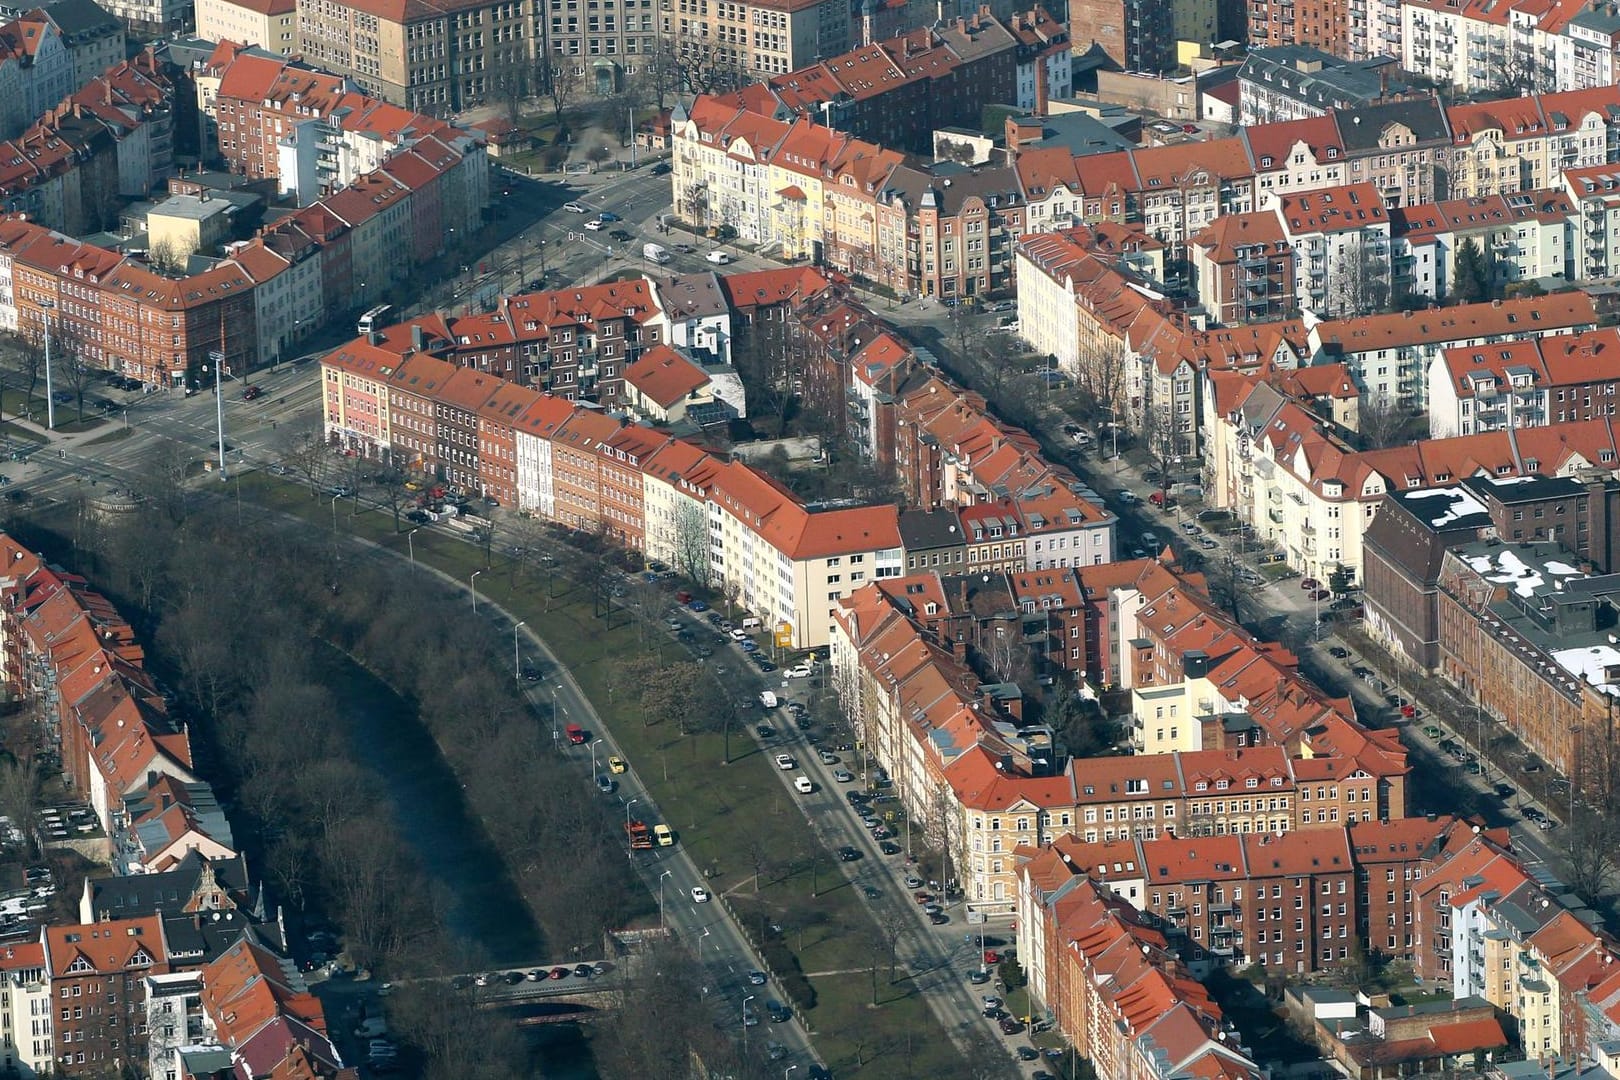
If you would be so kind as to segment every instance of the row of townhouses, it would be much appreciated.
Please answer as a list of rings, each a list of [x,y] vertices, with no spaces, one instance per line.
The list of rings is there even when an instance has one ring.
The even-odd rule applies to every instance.
[[[1601,919],[1564,888],[1531,870],[1513,850],[1506,830],[1486,830],[1454,817],[1433,816],[1357,823],[1329,831],[1192,840],[1173,838],[1107,843],[1069,837],[1017,850],[1019,947],[1036,1007],[1086,1055],[1102,1077],[1161,1076],[1200,1060],[1200,1075],[1253,1075],[1235,1035],[1193,977],[1222,965],[1261,965],[1267,971],[1298,973],[1372,953],[1410,963],[1420,982],[1450,991],[1451,1001],[1428,1006],[1361,1009],[1345,994],[1343,1010],[1300,1017],[1313,1039],[1348,1075],[1378,1075],[1380,1070],[1466,1069],[1478,1073],[1511,1044],[1535,1062],[1591,1062],[1594,1076],[1620,1072],[1620,982],[1615,941],[1601,929]],[[1332,991],[1306,989],[1301,998],[1337,1005]]]
[[[165,696],[143,664],[143,649],[125,620],[83,579],[50,565],[8,536],[0,539],[5,569],[0,581],[0,661],[10,693],[40,702],[44,735],[60,748],[65,781],[89,803],[103,835],[101,854],[116,876],[86,880],[77,923],[45,925],[36,941],[18,940],[0,949],[0,1044],[7,1066],[23,1077],[97,1075],[151,1068],[151,1075],[222,1077],[249,1061],[252,1075],[279,1078],[352,1076],[328,1037],[323,1012],[287,955],[286,927],[234,847],[231,829],[207,781],[196,775],[187,727],[169,712]]]
[[[1405,751],[1393,735],[1361,729],[1347,703],[1327,698],[1298,675],[1296,658],[1279,647],[1254,641],[1166,566],[1146,560],[1010,577],[1009,601],[977,590],[982,582],[920,573],[872,584],[838,604],[831,650],[835,686],[864,741],[891,776],[897,795],[940,843],[972,909],[1010,915],[1017,896],[1014,849],[1071,833],[1093,842],[1283,833],[1404,817],[1407,803]],[[1017,685],[982,681],[969,665],[995,663],[997,641],[1026,639],[1045,653],[1049,636],[1073,643],[1086,667],[1076,673],[1094,685],[1137,690],[1135,733],[1139,746],[1164,752],[1098,759],[1066,759],[1047,728],[1025,718]]]
[[[196,377],[213,352],[222,354],[227,369],[242,371],[282,359],[327,320],[390,295],[394,286],[445,248],[446,236],[476,228],[487,200],[487,157],[478,145],[458,149],[430,136],[392,154],[379,168],[266,228],[252,241],[231,245],[226,258],[197,273],[171,277],[137,256],[83,242],[35,223],[28,214],[12,214],[0,223],[0,325],[38,341],[44,338],[47,322],[53,344],[94,369],[120,372],[156,386],[178,385]]]
[[[1606,87],[1444,107],[1433,96],[1391,101],[1245,128],[1232,137],[1078,155],[1063,148],[1014,149],[1011,162],[972,169],[926,169],[908,163],[898,148],[822,126],[763,92],[699,97],[672,116],[675,212],[697,224],[734,228],[742,238],[790,257],[808,257],[906,293],[945,296],[979,294],[1012,288],[1012,246],[1021,235],[1105,222],[1132,224],[1160,244],[1187,245],[1223,216],[1278,211],[1277,198],[1337,188],[1383,213],[1365,239],[1422,233],[1418,247],[1434,244],[1434,231],[1492,241],[1509,232],[1515,249],[1498,255],[1525,276],[1589,273],[1583,244],[1531,235],[1529,225],[1553,213],[1567,215],[1566,196],[1583,216],[1582,198],[1604,193],[1603,170],[1620,160],[1620,89]],[[1323,208],[1296,204],[1281,224],[1311,243],[1367,219],[1315,213]],[[1426,283],[1415,252],[1397,284],[1412,294],[1437,296],[1450,286],[1444,270],[1454,259],[1435,260]],[[1464,200],[1508,198],[1512,220],[1469,221]],[[1419,212],[1396,220],[1391,208],[1422,207],[1450,200],[1449,219]]]
[[[908,502],[922,510],[908,548],[897,506],[825,508],[805,505],[767,476],[656,426],[702,391],[703,368],[672,340],[729,341],[786,321],[802,288],[831,286],[815,273],[787,270],[728,276],[638,280],[504,298],[491,314],[457,319],[434,314],[376,332],[334,351],[321,362],[325,429],[334,445],[482,493],[503,505],[594,533],[672,564],[695,579],[732,594],[798,647],[826,644],[832,604],[866,582],[901,575],[908,556],[967,570],[1001,571],[1099,565],[1112,561],[1114,518],[1073,475],[1047,464],[1028,435],[998,423],[975,395],[964,394],[884,335],[855,354],[879,346],[890,369],[905,364],[912,373],[898,399],[872,397],[884,445],[901,448],[890,460],[910,462]],[[745,302],[700,310],[689,297],[710,290]],[[601,405],[569,400],[575,393],[599,396]],[[775,319],[761,301],[776,295]],[[630,409],[649,422],[631,423]]]

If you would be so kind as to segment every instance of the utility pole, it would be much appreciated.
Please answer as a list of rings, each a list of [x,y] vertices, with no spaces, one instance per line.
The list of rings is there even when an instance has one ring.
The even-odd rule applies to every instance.
[[[39,303],[42,310],[42,317],[44,328],[44,362],[47,397],[47,424],[48,430],[54,431],[54,399],[51,364],[51,345],[49,319],[49,312],[57,306],[50,300],[41,300]]]

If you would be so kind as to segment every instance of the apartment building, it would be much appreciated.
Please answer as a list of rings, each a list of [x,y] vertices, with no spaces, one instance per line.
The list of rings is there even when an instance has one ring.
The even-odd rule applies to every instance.
[[[1093,879],[1149,918],[1198,977],[1226,965],[1261,965],[1296,974],[1322,970],[1349,958],[1359,921],[1354,864],[1347,834],[1342,828],[1299,833],[1240,835],[1193,839],[1176,836],[1095,844],[1064,837],[1052,844],[1052,852],[1076,873]]]
[[[1294,293],[1302,306],[1320,315],[1354,316],[1381,310],[1391,301],[1394,286],[1388,270],[1391,238],[1390,221],[1383,199],[1373,184],[1365,182],[1302,193],[1273,195],[1267,200],[1276,211],[1285,243],[1294,255]]]
[[[1595,329],[1597,320],[1590,296],[1574,291],[1538,298],[1520,298],[1344,320],[1326,320],[1312,327],[1310,341],[1314,353],[1347,365],[1364,395],[1374,398],[1382,396],[1418,411],[1429,407],[1429,373],[1447,348],[1488,346],[1551,335],[1579,333]]]
[[[764,90],[735,96],[740,103],[747,95],[762,99],[753,107],[771,115],[812,119],[864,140],[920,154],[931,149],[934,129],[951,126],[978,126],[983,101],[1016,101],[1021,72],[1029,83],[1042,53],[1033,24],[1056,25],[1038,7],[1018,23],[1027,41],[983,8],[975,14],[912,30],[888,40],[827,56],[816,63],[766,80]]]
[[[277,178],[279,191],[304,207],[361,180],[409,148],[461,177],[462,194],[443,200],[452,209],[451,220],[434,226],[464,228],[468,205],[480,211],[488,200],[488,167],[481,134],[361,93],[357,81],[311,68],[299,61],[261,55],[227,40],[216,47],[199,80],[199,105],[212,121],[218,148],[234,173],[253,178]]]
[[[297,8],[298,53],[318,68],[355,81],[369,95],[415,111],[443,117],[499,97],[501,80],[529,73],[538,55],[540,12],[532,0],[461,0],[431,7],[384,3],[380,0],[314,0]],[[598,31],[616,44],[624,40],[617,13],[591,16],[615,26],[613,31]],[[579,37],[552,36],[553,49],[561,52],[564,42],[579,43]],[[652,0],[641,1],[650,27]],[[565,0],[550,0],[558,10],[552,17],[558,19]],[[602,55],[611,75],[613,61]],[[604,41],[591,39],[599,47]]]
[[[1252,1080],[1262,1073],[1238,1047],[1231,1026],[1196,977],[1186,958],[1171,948],[1161,927],[1109,884],[1077,871],[1060,842],[1049,848],[1019,851],[1018,956],[1028,978],[1032,1005],[1044,1008],[1056,1027],[1103,1079],[1155,1075],[1163,1060],[1172,1060],[1198,1075],[1223,1080]]]
[[[84,924],[46,926],[42,936],[53,1011],[55,1073],[66,1076],[93,1076],[119,1071],[145,1059],[148,1034],[144,1025],[145,978],[166,973],[171,964],[160,918],[148,916]]]
[[[1276,213],[1261,211],[1247,214],[1224,215],[1192,239],[1189,249],[1200,302],[1215,322],[1226,324],[1282,320],[1297,307],[1295,254],[1284,233]]]
[[[1620,337],[1612,328],[1485,346],[1447,349],[1432,365],[1429,377],[1430,437],[1572,422],[1613,415],[1620,376]]]
[[[196,36],[206,41],[233,42],[248,46],[256,46],[281,55],[291,55],[297,50],[297,0],[195,0]]]
[[[1198,6],[1156,3],[1145,0],[1077,0],[1069,5],[1072,52],[1082,55],[1098,47],[1122,70],[1164,74],[1179,67],[1174,45],[1177,40],[1177,9]]]
[[[1478,0],[1449,5],[1438,0],[1417,0],[1402,9],[1402,68],[1437,83],[1454,85],[1462,93],[1494,92],[1503,96],[1570,89],[1575,86],[1574,53],[1565,34],[1568,24],[1586,5],[1571,2],[1543,4],[1520,2],[1501,4]]]
[[[1333,110],[1351,109],[1409,95],[1411,90],[1399,81],[1398,62],[1387,55],[1359,61],[1343,59],[1347,49],[1347,5],[1335,2],[1302,4],[1289,2],[1273,5],[1267,0],[1255,0],[1250,13],[1250,38],[1253,45],[1238,72],[1240,124],[1253,125],[1325,115]]]
[[[1218,678],[1233,689],[1227,711],[1248,713],[1242,745],[1122,758],[1063,760],[1051,751],[1049,731],[1022,721],[1016,703],[990,695],[965,662],[983,636],[954,614],[950,582],[920,574],[861,592],[840,606],[831,649],[836,685],[863,738],[886,768],[909,812],[938,830],[973,909],[1005,913],[1015,895],[1013,849],[1071,831],[1094,843],[1156,838],[1274,833],[1397,816],[1404,810],[1406,760],[1397,742],[1362,730],[1285,667],[1185,592],[1171,572],[1147,562],[1078,571],[1083,588],[1107,591],[1107,636],[1088,650],[1086,677],[1135,688],[1181,681],[1181,670],[1202,656],[1230,654]],[[1092,671],[1097,654],[1109,654],[1108,668]]]
[[[46,974],[44,948],[40,941],[24,941],[0,948],[0,1064],[29,1080],[50,1074],[56,1065],[53,1044],[53,1003]]]
[[[1620,105],[1620,89],[1606,87],[1450,106],[1446,112],[1455,138],[1449,155],[1453,197],[1474,197],[1564,187],[1566,171],[1594,168],[1614,159],[1616,110]]]
[[[707,52],[727,68],[746,73],[751,80],[765,80],[809,67],[826,58],[839,56],[860,43],[854,31],[852,5],[831,0],[745,0],[736,3],[701,0],[660,0],[658,18],[660,35],[671,41],[678,52]],[[649,35],[632,46],[627,62],[634,65],[636,52],[651,54],[655,40]],[[649,29],[627,15],[635,29]],[[558,16],[552,15],[552,29],[555,34]]]

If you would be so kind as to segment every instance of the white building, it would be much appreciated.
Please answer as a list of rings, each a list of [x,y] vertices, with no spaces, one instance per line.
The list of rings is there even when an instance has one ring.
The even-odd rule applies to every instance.
[[[1577,291],[1539,297],[1461,305],[1445,308],[1320,322],[1311,328],[1308,342],[1318,362],[1343,362],[1347,367],[1366,401],[1382,396],[1417,411],[1427,407],[1428,374],[1433,363],[1447,347],[1484,344],[1594,329],[1598,319],[1589,296]]]
[[[43,946],[39,941],[27,941],[0,947],[0,1068],[24,1080],[54,1075],[52,1004]]]
[[[1267,196],[1263,202],[1276,210],[1286,242],[1294,253],[1295,295],[1298,305],[1321,316],[1351,316],[1388,308],[1390,296],[1390,220],[1383,198],[1372,183],[1358,183],[1308,192]]]

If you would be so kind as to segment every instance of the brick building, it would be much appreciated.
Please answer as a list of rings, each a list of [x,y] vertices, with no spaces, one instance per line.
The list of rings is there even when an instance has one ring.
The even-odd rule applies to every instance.
[[[1448,547],[1482,538],[1493,526],[1488,510],[1466,487],[1390,491],[1364,535],[1363,573],[1365,625],[1369,633],[1424,671],[1434,671],[1439,659],[1438,587],[1443,556]]]
[[[63,1076],[120,1076],[146,1058],[146,1042],[144,1002],[146,977],[169,971],[169,960],[160,917],[151,916],[94,923],[48,926],[43,933],[49,982],[57,1068]]]
[[[1256,964],[1290,973],[1319,971],[1347,958],[1355,947],[1359,916],[1352,851],[1344,828],[1299,833],[1234,835],[1193,839],[1170,837],[1087,844],[1072,837],[1059,838],[1051,845],[1073,872],[1091,877],[1152,918],[1196,975],[1226,964]]]

